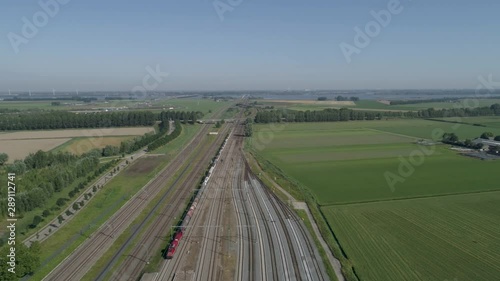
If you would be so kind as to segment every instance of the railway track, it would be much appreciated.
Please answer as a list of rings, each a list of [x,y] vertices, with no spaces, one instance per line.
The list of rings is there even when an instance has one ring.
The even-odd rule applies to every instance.
[[[156,217],[153,223],[145,230],[140,226],[137,230],[142,230],[144,234],[140,239],[125,260],[114,274],[112,280],[133,280],[139,277],[144,267],[152,254],[157,254],[154,249],[159,249],[167,244],[165,237],[169,230],[170,226],[174,224],[180,210],[185,209],[186,199],[190,197],[199,180],[209,164],[210,160],[215,154],[217,150],[224,138],[226,130],[223,130],[216,140],[206,148],[200,148],[199,151],[206,151],[206,153],[200,154],[202,158],[191,162],[196,163],[192,171],[182,183],[177,188],[177,183],[183,176],[179,176],[175,184],[169,190],[173,189],[178,191],[177,194],[173,194],[173,202],[164,206],[160,213],[161,215]],[[130,236],[125,244],[114,255],[112,259],[96,280],[103,280],[104,276],[123,253],[124,249],[128,246],[130,241],[138,234],[137,231]],[[148,217],[143,223],[156,213],[156,208],[149,212]],[[156,204],[159,206],[166,203],[165,196]],[[144,256],[143,252],[147,252],[145,259],[139,257]]]
[[[273,193],[265,187],[249,168],[242,154],[243,138],[238,135],[242,126],[236,127],[223,153],[224,165],[218,164],[210,183],[204,190],[198,205],[198,213],[193,216],[190,229],[183,235],[184,242],[179,245],[173,259],[165,261],[161,270],[155,280],[167,280],[171,281],[184,280],[215,280],[219,281],[232,280],[244,281],[263,280],[291,280],[317,281],[328,280],[324,267],[312,240],[299,217]],[[233,223],[238,226],[231,237],[237,237],[234,241],[224,236],[220,224],[228,214],[234,218]],[[222,269],[223,265],[235,267],[230,278]],[[232,203],[235,212],[221,212],[226,203]],[[226,260],[224,265],[224,256],[236,254],[234,264]],[[226,200],[228,196],[232,200]],[[226,243],[222,243],[225,237]]]
[[[138,192],[92,235],[83,243],[70,255],[63,260],[60,264],[45,277],[44,280],[70,280],[81,279],[84,275],[97,260],[112,244],[117,236],[121,234],[137,216],[140,212],[156,195],[160,188],[170,177],[176,173],[183,162],[189,155],[199,144],[210,128],[211,127],[205,125],[183,150],[160,172],[158,176],[154,178],[149,182]]]
[[[265,274],[261,274],[260,278],[257,277],[257,271],[255,267],[257,256],[264,252],[262,247],[263,241],[261,236],[259,223],[251,202],[251,199],[246,188],[243,190],[244,180],[244,170],[240,167],[244,167],[242,159],[238,159],[237,182],[233,185],[237,188],[233,188],[233,201],[235,209],[235,213],[237,218],[239,227],[238,228],[238,258],[236,274],[236,280],[266,280]],[[265,263],[260,263],[261,273],[264,273]],[[254,236],[253,222],[259,234]],[[255,251],[254,243],[258,243],[259,247],[258,251]],[[244,255],[247,255],[249,262],[245,263]],[[251,213],[254,216],[252,221]],[[242,277],[245,273],[246,278]]]
[[[207,280],[218,280],[217,267],[216,265],[218,260],[217,256],[220,236],[219,238],[220,229],[223,227],[221,223],[223,214],[223,206],[226,201],[226,191],[228,191],[228,187],[231,183],[234,176],[234,170],[230,169],[231,161],[227,161],[227,156],[232,154],[234,147],[234,138],[233,136],[229,142],[229,146],[224,154],[226,161],[219,165],[219,172],[213,174],[214,184],[210,186],[215,189],[214,198],[217,203],[211,205],[209,218],[213,218],[213,214],[215,213],[215,219],[210,224],[205,230],[202,252],[196,268],[196,272],[199,272],[196,277],[196,281]],[[207,189],[205,194],[210,194],[210,189]],[[219,174],[226,171],[222,176]],[[207,251],[209,251],[207,258]],[[207,272],[206,276],[203,274]]]
[[[228,165],[229,162],[226,158],[226,162],[219,162],[207,186],[200,190],[200,197],[197,210],[191,220],[190,225],[187,226],[187,229],[173,259],[165,261],[160,271],[156,280],[174,280],[181,264],[186,255],[187,247],[189,241],[194,239],[194,232],[200,229],[193,229],[195,225],[199,225],[200,219],[204,218],[205,214],[201,214],[202,206],[211,202],[213,198],[218,201],[218,205],[212,204],[210,206],[208,216],[213,217],[214,213],[218,213],[218,217],[222,217],[220,208],[224,202],[224,197],[219,195],[224,188],[217,188],[223,185],[225,180],[232,176],[228,173],[223,175],[224,180],[221,180],[220,170],[223,165]],[[213,224],[206,225],[206,221],[202,226],[206,233],[201,236],[207,239],[216,239],[214,238],[208,238],[207,231],[217,230],[220,226],[220,220],[218,220]],[[223,159],[227,155],[226,151],[232,147],[230,140],[222,152],[220,158]],[[201,250],[206,253],[206,246]],[[211,272],[210,275],[214,275]]]
[[[305,280],[309,281],[316,280],[328,280],[326,273],[321,261],[318,257],[319,255],[316,249],[299,217],[291,210],[289,206],[282,201],[272,192],[268,189],[264,187],[263,183],[257,178],[252,175],[253,179],[254,185],[259,191],[264,193],[277,215],[281,227],[285,235],[287,247],[290,255],[295,275],[288,276],[292,280]]]

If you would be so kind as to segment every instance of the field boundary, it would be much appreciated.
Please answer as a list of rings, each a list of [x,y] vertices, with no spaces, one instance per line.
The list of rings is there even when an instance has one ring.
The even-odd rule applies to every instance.
[[[426,195],[411,197],[398,198],[386,199],[377,200],[363,201],[351,202],[332,204],[319,204],[320,207],[329,207],[340,206],[359,205],[381,203],[389,202],[394,201],[419,200],[423,200],[428,199],[440,197],[448,197],[466,195],[500,192],[500,186],[498,189],[482,190],[467,192],[448,193],[444,194],[439,194],[424,196]]]

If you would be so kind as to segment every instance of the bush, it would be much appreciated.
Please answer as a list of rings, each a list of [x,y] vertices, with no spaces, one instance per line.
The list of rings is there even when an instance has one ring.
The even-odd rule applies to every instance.
[[[42,214],[43,217],[48,217],[50,215],[50,211],[46,210],[44,210]]]
[[[61,207],[64,206],[67,200],[66,198],[59,198],[56,202],[57,205]]]

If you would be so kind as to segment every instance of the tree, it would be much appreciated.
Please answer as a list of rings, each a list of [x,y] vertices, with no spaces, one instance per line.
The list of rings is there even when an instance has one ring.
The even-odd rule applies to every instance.
[[[448,143],[454,143],[458,142],[459,138],[458,137],[455,133],[445,133],[442,138],[443,142]]]
[[[499,135],[495,137],[494,140],[496,141],[500,141],[500,135]]]
[[[50,215],[50,211],[48,210],[44,210],[42,214],[43,217],[48,217]]]
[[[484,132],[480,137],[480,138],[489,140],[491,137],[494,137],[494,134],[491,132]]]
[[[326,101],[327,99],[327,97],[318,97],[317,100],[320,101]]]
[[[43,221],[42,217],[41,217],[37,215],[33,218],[33,221],[31,225],[30,226],[31,228],[35,228],[39,223]]]
[[[468,147],[472,147],[473,145],[473,143],[471,139],[467,139],[464,141],[464,145]]]
[[[5,153],[0,153],[0,165],[4,165],[8,160],[8,155]]]
[[[61,207],[65,205],[66,201],[66,199],[64,198],[59,198],[56,202],[57,205]]]

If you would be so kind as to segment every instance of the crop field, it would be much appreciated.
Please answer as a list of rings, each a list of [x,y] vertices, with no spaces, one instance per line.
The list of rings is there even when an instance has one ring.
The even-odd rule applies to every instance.
[[[71,140],[71,138],[56,138],[54,139],[32,139],[10,140],[0,140],[0,153],[7,153],[9,156],[9,163],[11,163],[15,160],[19,159],[23,159],[31,153],[35,153],[39,150],[48,151],[53,149]]]
[[[12,132],[0,134],[0,151],[9,154],[9,163],[17,159],[22,159],[28,155],[39,150],[48,151],[53,149],[69,151],[68,149],[76,149],[76,153],[82,153],[86,150],[105,146],[105,142],[116,143],[122,137],[129,138],[132,136],[142,135],[155,130],[152,128],[144,127],[116,128],[94,129],[61,130],[39,131],[24,131]],[[113,138],[106,139],[111,136]]]
[[[500,231],[498,206],[500,205],[500,192],[485,193],[385,202],[325,207],[323,209],[341,244],[352,262],[361,280],[488,280],[497,280],[500,275]]]
[[[117,136],[115,137],[98,137],[82,138],[80,137],[71,139],[71,140],[61,145],[54,149],[55,152],[60,151],[69,152],[73,154],[80,155],[89,151],[96,148],[103,148],[108,145],[120,147],[121,142],[132,139],[136,136]]]
[[[500,169],[500,161],[483,161],[463,156],[441,144],[427,146],[416,143],[420,139],[432,139],[434,129],[455,133],[462,138],[476,137],[486,130],[500,134],[499,129],[424,120],[385,120],[320,123],[305,123],[277,125],[254,125],[254,135],[251,142],[257,153],[278,167],[287,175],[312,191],[317,199],[337,238],[361,280],[454,280],[492,280],[500,274],[499,254],[500,240],[499,218],[500,188],[496,175]],[[386,178],[388,173],[400,178],[395,181],[393,177]],[[477,273],[478,278],[471,278]]]

